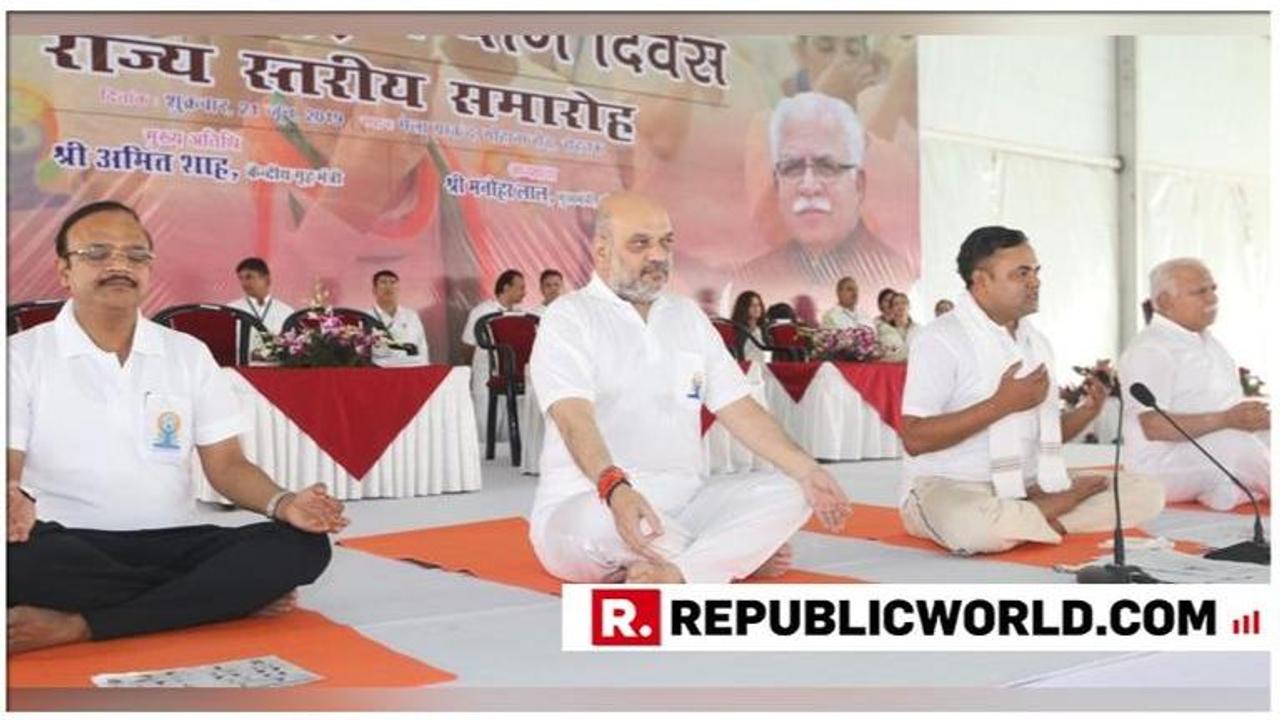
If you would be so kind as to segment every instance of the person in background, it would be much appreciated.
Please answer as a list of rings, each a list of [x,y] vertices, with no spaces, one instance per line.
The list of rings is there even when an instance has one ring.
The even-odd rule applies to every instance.
[[[296,310],[284,302],[270,295],[271,277],[268,265],[263,259],[256,257],[249,257],[240,261],[236,267],[236,274],[244,295],[225,304],[228,306],[250,313],[264,325],[268,333],[276,335],[282,332],[284,322]],[[260,334],[255,332],[250,337],[250,357],[261,354],[264,342]]]
[[[937,301],[934,308],[934,312],[935,318],[938,318],[954,309],[954,302],[944,298]]]
[[[852,277],[847,276],[840,279],[836,286],[837,304],[822,315],[822,327],[841,329],[863,326],[874,329],[874,323],[863,315],[856,309],[858,300],[859,292],[858,286]]]
[[[488,383],[490,372],[490,360],[488,351],[478,351],[474,325],[480,318],[496,312],[520,312],[519,304],[523,301],[526,291],[524,276],[519,270],[507,269],[500,274],[495,282],[494,297],[481,302],[471,310],[464,325],[461,336],[464,360],[472,365],[472,392],[476,410],[477,432],[483,439],[488,403]],[[499,402],[497,428],[505,428],[505,405]]]
[[[736,297],[731,320],[740,326],[746,328],[754,340],[760,344],[764,344],[763,329],[765,306],[759,294],[753,291],[744,291]],[[762,362],[766,361],[766,353],[757,345],[750,341],[745,341],[743,348],[745,360]]]
[[[543,299],[542,303],[528,310],[532,314],[541,316],[552,302],[564,292],[564,282],[562,272],[553,268],[543,269],[539,279],[540,291]]]
[[[386,328],[393,342],[398,345],[410,355],[419,356],[424,363],[429,362],[427,343],[423,326],[420,318],[416,312],[399,304],[399,276],[392,270],[384,269],[376,272],[372,279],[375,302],[372,308],[372,313]]]
[[[888,301],[888,317],[876,319],[877,338],[882,350],[881,360],[888,362],[906,362],[908,358],[908,347],[916,326],[909,313],[909,298],[905,293],[893,292]]]

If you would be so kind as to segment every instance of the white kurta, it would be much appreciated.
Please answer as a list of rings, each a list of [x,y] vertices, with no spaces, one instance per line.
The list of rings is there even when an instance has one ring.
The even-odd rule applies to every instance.
[[[1244,400],[1236,363],[1224,347],[1208,330],[1196,334],[1157,313],[1125,350],[1118,367],[1120,380],[1126,391],[1132,383],[1141,382],[1150,389],[1160,407],[1171,414],[1223,411]],[[1248,501],[1244,493],[1237,488],[1190,443],[1147,440],[1137,418],[1148,410],[1126,395],[1124,409],[1122,459],[1126,468],[1155,476],[1164,483],[1169,502],[1197,501],[1215,509],[1225,510]],[[1198,437],[1197,441],[1250,488],[1269,496],[1270,460],[1269,433],[1224,429]]]
[[[417,312],[403,306],[398,306],[393,314],[389,315],[375,304],[371,309],[371,314],[385,325],[394,342],[399,343],[412,343],[418,347],[418,356],[424,364],[429,362],[429,354],[423,326]]]
[[[286,319],[295,312],[294,308],[276,298],[269,296],[260,302],[248,296],[243,296],[224,304],[230,307],[242,310],[249,313],[262,322],[269,333],[276,334],[281,333]],[[250,336],[250,350],[251,357],[263,344],[258,333],[254,332]]]
[[[741,370],[702,311],[687,298],[664,295],[652,304],[647,320],[595,276],[587,287],[557,299],[543,317],[530,365],[530,376],[543,411],[564,398],[582,398],[593,403],[594,419],[614,461],[662,517],[664,534],[654,545],[691,582],[723,582],[750,574],[774,553],[807,519],[810,511],[797,483],[774,472],[707,481],[699,474],[702,458],[700,415],[704,403],[713,413],[750,393]],[[586,477],[578,467],[553,421],[547,424],[538,487],[531,515],[531,541],[538,556],[549,572],[571,581],[603,581],[620,579],[627,566],[639,558],[618,536],[611,512],[596,496],[595,479]]]
[[[823,327],[839,329],[847,329],[862,326],[874,329],[873,321],[855,310],[849,309],[838,305],[826,311],[822,316],[821,323]]]

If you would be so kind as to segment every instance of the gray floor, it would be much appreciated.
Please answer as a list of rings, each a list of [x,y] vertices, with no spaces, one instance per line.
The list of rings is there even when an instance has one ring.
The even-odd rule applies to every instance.
[[[561,651],[559,598],[336,547],[332,565],[317,583],[301,590],[301,604],[351,626],[391,648],[458,675],[453,688],[776,688],[977,688],[1019,690],[1037,687],[1096,687],[1100,677],[1120,676],[1097,668],[1135,663],[1144,668],[1164,662],[1183,669],[1180,686],[1250,688],[1265,702],[1270,657],[1265,653],[1218,653],[1213,660],[1217,673],[1194,673],[1196,654],[1030,653],[852,653],[688,654],[566,653]],[[795,542],[797,566],[883,582],[1073,582],[1073,577],[1049,569],[953,557],[870,542],[801,533]],[[350,537],[527,514],[537,478],[520,475],[502,458],[485,464],[482,492],[398,500],[355,501],[347,504],[351,525],[342,535]],[[897,460],[828,465],[854,501],[891,506],[899,467]],[[1170,510],[1146,529],[1158,533],[1224,523],[1249,526],[1249,517]],[[256,521],[254,514],[205,506],[201,510],[211,521],[228,524]],[[1109,458],[1097,448],[1076,448],[1068,455],[1073,465],[1101,463]],[[1131,687],[1156,686],[1139,678]],[[1141,705],[1143,694],[1131,699]]]

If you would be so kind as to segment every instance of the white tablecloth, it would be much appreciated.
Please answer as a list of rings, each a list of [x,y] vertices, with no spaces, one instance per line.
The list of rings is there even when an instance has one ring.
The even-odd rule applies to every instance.
[[[754,455],[743,445],[731,437],[723,425],[716,421],[703,438],[703,455],[706,471],[715,474],[758,471],[770,467],[767,463]],[[521,398],[525,402],[520,407],[520,429],[523,446],[521,472],[530,475],[538,474],[545,429],[545,418],[539,407],[531,383],[527,387],[527,394]],[[769,406],[765,391],[763,363],[753,362],[746,374],[747,381],[751,388],[750,394],[768,411]]]
[[[703,453],[705,468],[711,474],[723,474],[760,471],[772,468],[769,463],[754,454],[737,440],[733,438],[725,427],[718,421],[711,426],[703,437]],[[770,407],[764,380],[765,371],[763,363],[753,362],[745,374],[750,389],[750,394],[767,412]]]
[[[234,369],[226,368],[244,412],[250,416],[252,429],[239,437],[246,456],[281,486],[295,491],[320,480],[337,499],[420,496],[481,489],[480,447],[474,431],[475,421],[470,388],[470,367],[457,367],[443,380],[416,415],[406,425],[363,479],[354,478]],[[198,499],[211,502],[227,502],[209,484],[197,459],[192,465]]]
[[[900,440],[897,434],[845,379],[838,369],[830,363],[823,363],[798,404],[770,372],[765,373],[765,390],[771,411],[791,437],[807,452],[815,458],[827,460],[852,460],[897,458],[902,456]]]

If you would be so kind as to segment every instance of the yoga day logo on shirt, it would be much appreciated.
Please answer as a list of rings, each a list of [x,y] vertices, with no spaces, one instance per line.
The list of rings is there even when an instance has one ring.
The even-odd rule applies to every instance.
[[[159,414],[156,419],[157,431],[152,447],[156,449],[167,450],[180,450],[181,448],[177,441],[178,432],[181,426],[181,417],[175,412],[167,411]]]
[[[696,372],[691,376],[690,383],[690,389],[686,396],[688,399],[702,399],[702,390],[705,380],[702,372]]]

